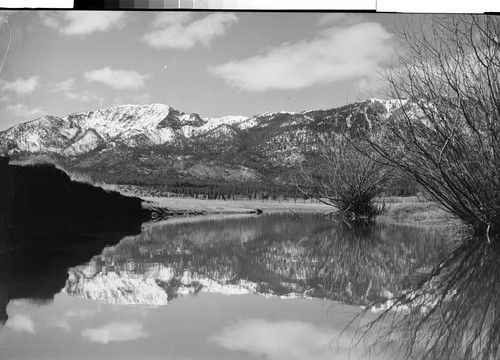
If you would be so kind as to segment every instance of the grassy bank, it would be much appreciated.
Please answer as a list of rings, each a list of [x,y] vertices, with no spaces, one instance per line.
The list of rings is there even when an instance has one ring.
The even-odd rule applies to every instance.
[[[334,209],[315,200],[292,199],[277,201],[279,200],[220,200],[196,199],[189,197],[174,197],[158,196],[134,187],[119,187],[107,185],[125,194],[138,196],[151,205],[168,210],[179,215],[189,216],[196,215],[223,215],[256,213],[257,209],[263,212],[279,211],[286,212],[316,212],[329,213]],[[458,224],[445,211],[441,210],[436,203],[424,201],[416,196],[411,197],[388,197],[384,199],[388,210],[384,214],[377,217],[377,221],[383,223],[439,230],[454,230]]]
[[[331,207],[317,202],[305,201],[282,201],[254,200],[250,201],[246,200],[205,200],[189,198],[171,197],[152,197],[146,196],[142,198],[148,202],[177,213],[184,213],[188,215],[194,213],[202,213],[205,215],[255,213],[259,210],[263,212],[276,211],[311,212],[327,212],[331,211]]]
[[[387,203],[387,211],[376,219],[378,222],[401,225],[431,229],[454,230],[459,224],[456,220],[452,219],[448,213],[441,209],[436,203],[430,202],[423,202],[416,200],[402,198],[400,201]]]

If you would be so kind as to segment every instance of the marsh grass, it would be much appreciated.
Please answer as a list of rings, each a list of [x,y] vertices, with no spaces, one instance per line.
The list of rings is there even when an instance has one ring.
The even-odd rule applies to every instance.
[[[449,235],[454,234],[459,231],[463,231],[463,224],[449,213],[441,208],[439,204],[432,202],[413,201],[410,197],[409,199],[397,199],[401,202],[386,201],[386,211],[377,217],[377,222],[415,227],[428,230],[440,230],[444,231]]]

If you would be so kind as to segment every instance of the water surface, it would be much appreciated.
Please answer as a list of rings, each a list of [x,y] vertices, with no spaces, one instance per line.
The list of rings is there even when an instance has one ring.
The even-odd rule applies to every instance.
[[[27,245],[22,251],[1,252],[0,289],[6,314],[0,333],[0,358],[13,359],[275,359],[329,359],[366,358],[366,346],[352,349],[353,331],[347,331],[339,338],[341,332],[362,307],[408,288],[429,271],[448,251],[441,234],[394,226],[353,227],[328,221],[317,214],[302,214],[300,218],[288,213],[254,216],[167,220],[161,223],[145,225],[139,235],[123,237],[119,242],[111,241],[104,247],[105,237],[40,252],[35,245]],[[390,359],[398,357],[390,352],[371,352],[370,359]],[[90,254],[83,262],[77,254]]]

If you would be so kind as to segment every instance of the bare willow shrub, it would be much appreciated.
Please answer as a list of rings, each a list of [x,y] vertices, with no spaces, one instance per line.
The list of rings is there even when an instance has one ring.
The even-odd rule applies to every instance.
[[[443,207],[470,227],[476,235],[486,234],[486,240],[490,241],[500,233],[500,39],[500,17],[465,15],[461,16],[436,16],[428,18],[420,25],[405,25],[399,35],[404,46],[398,52],[400,56],[397,62],[387,73],[392,98],[399,99],[401,108],[383,124],[382,136],[364,132],[364,137],[388,165],[394,166],[407,174],[419,184]]]
[[[500,180],[500,18],[487,16],[464,15],[460,16],[436,16],[427,18],[420,27],[406,24],[399,35],[404,47],[400,49],[398,63],[386,73],[394,98],[399,99],[401,107],[383,125],[383,131],[378,134],[364,133],[364,138],[387,164],[402,170],[420,184],[434,199],[473,231],[467,236],[462,235],[456,249],[437,266],[416,286],[384,302],[384,309],[378,319],[362,330],[363,337],[375,334],[376,340],[398,343],[407,359],[499,359],[500,353]]]
[[[361,219],[371,219],[379,214],[384,210],[384,206],[377,202],[376,198],[383,192],[392,174],[389,168],[362,153],[353,144],[340,136],[338,139],[330,139],[317,142],[318,150],[300,165],[294,177],[294,182],[299,190],[305,194],[337,209],[337,215],[350,220]],[[366,147],[365,151],[370,150]]]

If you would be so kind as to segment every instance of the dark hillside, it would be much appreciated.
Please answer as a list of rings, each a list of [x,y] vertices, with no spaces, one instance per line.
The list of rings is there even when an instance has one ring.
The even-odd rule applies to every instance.
[[[125,236],[140,233],[142,222],[147,221],[151,216],[149,211],[143,208],[140,199],[125,196],[86,184],[71,181],[68,175],[51,165],[21,166],[9,165],[7,157],[0,157],[0,327],[7,321],[6,306],[11,299],[21,298],[30,299],[36,303],[51,301],[64,285],[67,278],[67,269],[88,260],[105,246],[115,244]]]
[[[141,221],[146,221],[151,217],[149,211],[143,208],[141,199],[137,198],[127,197],[115,192],[111,192],[86,184],[71,181],[68,175],[51,165],[40,165],[28,166],[10,165],[7,158],[0,156],[0,217],[16,223],[37,224],[39,230],[53,231],[76,226],[87,226],[92,224],[110,221],[115,219],[132,218]]]
[[[52,232],[47,229],[40,229],[39,224],[27,222],[7,222],[5,218],[0,218],[0,328],[8,319],[6,308],[11,299],[28,299],[37,304],[43,304],[52,301],[55,295],[63,288],[68,277],[68,269],[88,261],[105,247],[116,244],[124,237],[141,233],[141,222],[133,219],[117,220],[95,228],[88,227],[71,231],[61,231],[60,227]]]

